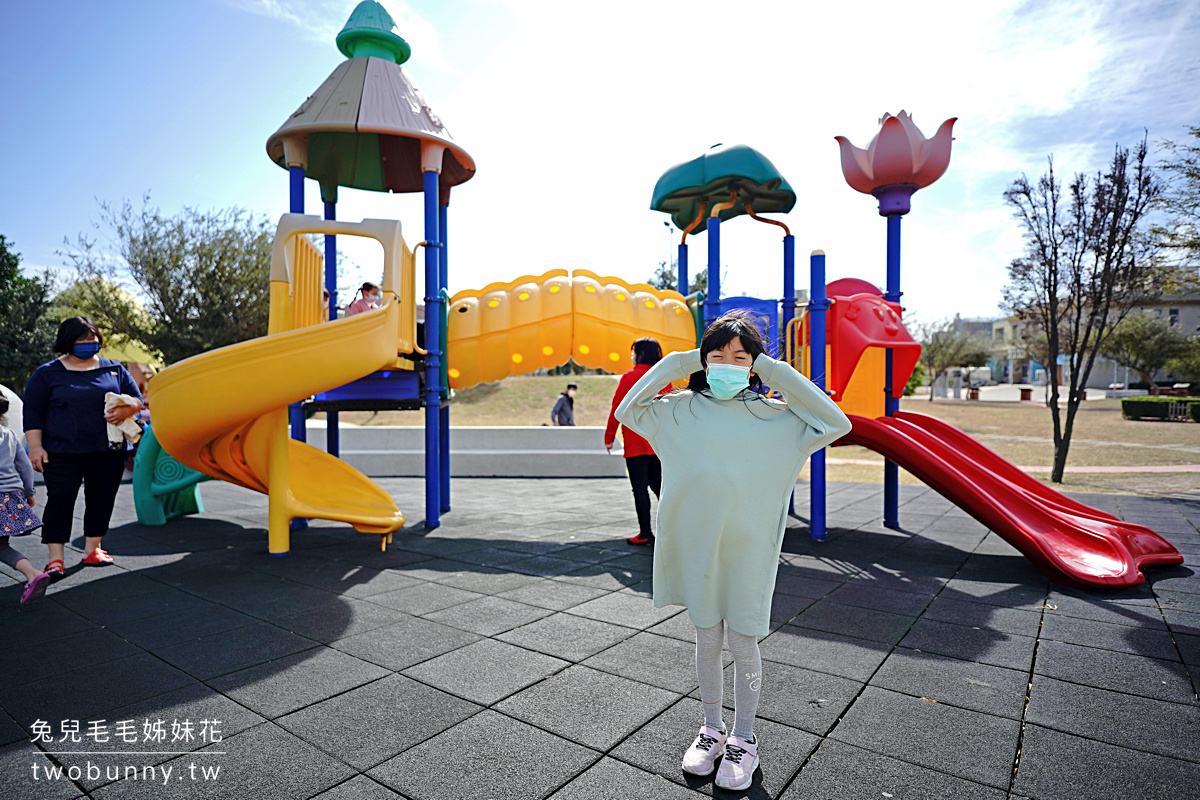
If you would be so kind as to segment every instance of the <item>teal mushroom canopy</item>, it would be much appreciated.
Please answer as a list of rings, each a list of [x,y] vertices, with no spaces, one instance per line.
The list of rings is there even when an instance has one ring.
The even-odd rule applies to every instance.
[[[650,209],[670,214],[675,226],[683,231],[700,215],[700,204],[706,204],[704,217],[709,217],[714,204],[728,202],[732,193],[736,193],[733,206],[717,213],[722,222],[746,213],[748,203],[756,214],[788,212],[795,206],[796,194],[771,161],[754,149],[745,145],[716,145],[697,158],[675,165],[662,174],[654,188]],[[693,232],[698,233],[705,229],[699,225]]]

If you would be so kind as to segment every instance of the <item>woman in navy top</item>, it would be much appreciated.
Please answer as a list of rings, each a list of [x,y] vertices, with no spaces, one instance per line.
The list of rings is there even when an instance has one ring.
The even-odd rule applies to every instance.
[[[64,544],[70,540],[75,502],[82,483],[85,497],[84,532],[86,539],[84,564],[99,566],[113,563],[113,559],[99,546],[108,527],[125,464],[126,450],[124,441],[115,450],[109,445],[106,424],[119,424],[141,409],[141,397],[134,380],[120,363],[97,356],[104,337],[90,317],[74,317],[61,322],[53,350],[64,355],[38,368],[28,381],[24,396],[23,419],[32,468],[43,473],[47,494],[41,540],[47,545],[51,559],[46,569],[56,581],[64,577]],[[123,406],[104,412],[106,392],[130,395],[140,401],[136,407]]]

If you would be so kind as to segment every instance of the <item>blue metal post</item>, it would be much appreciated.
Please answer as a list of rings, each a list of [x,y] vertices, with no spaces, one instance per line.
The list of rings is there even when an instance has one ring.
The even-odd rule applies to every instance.
[[[289,171],[289,193],[290,197],[289,212],[303,214],[305,210],[304,194],[305,168],[300,166],[290,166]],[[306,442],[306,422],[302,402],[290,404],[289,409],[290,435],[294,440]],[[293,518],[290,523],[290,530],[299,530],[307,527],[307,520],[303,518]]]
[[[886,291],[883,297],[890,302],[898,303],[902,294],[900,290],[900,239],[902,214],[897,213],[887,216],[887,250]],[[885,460],[884,469],[884,527],[891,529],[898,530],[900,526],[898,519],[899,492],[898,485],[898,465],[890,460]],[[899,401],[893,398],[893,350],[889,348],[886,352],[885,375],[885,415],[894,416],[899,407]]]
[[[780,353],[786,352],[785,344],[789,324],[795,316],[795,247],[794,236],[789,234],[784,237],[783,272],[783,293],[780,332]]]
[[[336,236],[327,234],[324,238],[325,250],[325,273],[324,278],[325,288],[329,295],[329,320],[335,320],[337,316],[337,259]],[[339,457],[340,447],[339,414],[335,411],[326,412],[327,436],[327,452],[334,457]],[[329,220],[336,220],[336,203],[326,201],[324,205],[324,219]]]
[[[818,250],[810,255],[810,291],[809,316],[810,362],[809,377],[819,389],[826,389],[826,312],[828,305],[825,292],[825,254]],[[810,538],[815,541],[827,540],[826,519],[826,491],[825,448],[810,455]]]
[[[440,511],[444,513],[450,511],[450,476],[449,435],[450,405],[448,402],[440,406],[439,425]],[[439,294],[448,287],[448,205],[439,205],[440,256],[439,263]],[[440,333],[440,316],[439,318],[439,335]]]
[[[721,315],[720,287],[720,219],[716,217],[709,217],[707,221],[708,247],[708,285],[706,291],[705,316],[705,324],[706,328]]]
[[[678,247],[677,263],[678,265],[678,292],[686,297],[688,294],[689,278],[688,269],[688,249],[686,243],[681,243]]]
[[[439,225],[439,173],[433,170],[423,172],[424,184],[425,267],[424,327],[425,356],[425,466],[426,506],[425,527],[436,528],[440,526],[440,444],[439,440],[440,412],[440,315],[441,299],[438,291],[440,280]]]

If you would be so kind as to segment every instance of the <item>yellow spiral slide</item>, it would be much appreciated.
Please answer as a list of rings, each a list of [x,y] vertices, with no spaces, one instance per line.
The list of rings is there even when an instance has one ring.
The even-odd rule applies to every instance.
[[[277,556],[289,551],[289,521],[296,516],[349,522],[356,530],[382,535],[381,547],[406,520],[389,494],[366,476],[339,459],[288,437],[288,405],[386,368],[412,368],[402,356],[415,350],[414,259],[404,242],[398,221],[367,220],[357,223],[327,221],[311,216],[288,214],[281,218],[274,241],[270,279],[270,322],[268,335],[189,358],[162,371],[150,384],[155,433],[163,448],[180,463],[211,476],[269,495],[268,551]],[[332,322],[322,322],[322,257],[305,233],[358,235],[376,239],[384,247],[383,307]]]

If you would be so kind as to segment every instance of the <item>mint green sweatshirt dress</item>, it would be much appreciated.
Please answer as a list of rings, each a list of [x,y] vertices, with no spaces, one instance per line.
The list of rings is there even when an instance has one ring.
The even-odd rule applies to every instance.
[[[684,391],[658,396],[661,387],[703,369],[698,350],[668,354],[636,383],[615,412],[617,420],[649,441],[663,464],[652,587],[655,607],[686,605],[692,622],[699,627],[711,627],[723,620],[736,632],[750,636],[766,636],[790,495],[808,455],[850,432],[850,421],[825,393],[787,364],[760,354],[751,368],[769,388],[780,391],[787,403],[769,399],[747,390],[730,400],[719,400],[707,392]]]

